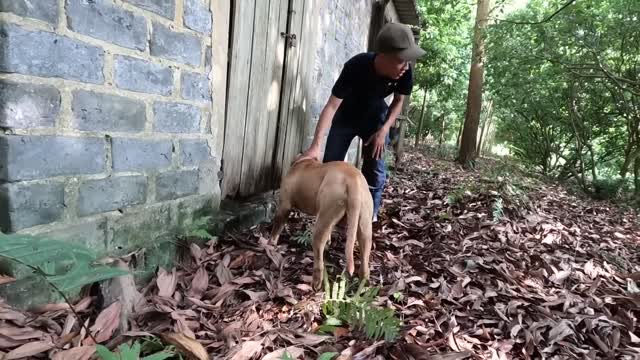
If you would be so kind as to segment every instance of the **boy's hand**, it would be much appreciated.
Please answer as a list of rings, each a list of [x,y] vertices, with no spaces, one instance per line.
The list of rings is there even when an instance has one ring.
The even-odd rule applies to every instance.
[[[385,141],[388,131],[387,127],[383,127],[372,135],[365,144],[367,147],[370,143],[373,147],[372,152],[372,157],[377,160],[381,159],[384,152]]]

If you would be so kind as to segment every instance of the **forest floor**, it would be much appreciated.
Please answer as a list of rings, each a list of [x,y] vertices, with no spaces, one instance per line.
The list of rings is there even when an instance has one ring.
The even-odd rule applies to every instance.
[[[370,305],[344,300],[341,315],[324,300],[325,293],[311,291],[312,255],[308,236],[313,220],[293,213],[276,249],[266,245],[270,223],[210,240],[205,246],[191,245],[186,260],[174,269],[160,269],[154,280],[141,290],[143,297],[130,318],[131,332],[114,340],[120,311],[117,304],[97,312],[86,300],[76,310],[97,338],[112,348],[126,339],[175,331],[181,338],[162,338],[197,359],[203,358],[188,338],[196,338],[212,359],[318,359],[380,359],[616,359],[631,359],[640,357],[640,245],[640,224],[636,213],[630,209],[568,193],[564,187],[537,179],[501,161],[481,159],[475,171],[464,171],[449,159],[434,156],[435,150],[409,149],[404,158],[405,169],[391,171],[379,224],[375,225],[371,266],[371,286],[380,288]],[[66,351],[50,347],[42,349],[55,359],[85,359],[94,351],[87,333],[68,323],[74,318],[68,309],[56,309],[43,313],[26,313],[0,306],[0,341],[0,350],[7,352],[46,334],[50,343],[59,344],[66,335]],[[344,267],[344,239],[336,230],[325,256],[331,285]],[[349,305],[364,308],[364,326],[343,314]],[[389,308],[400,323],[395,334],[393,323],[377,308]],[[390,335],[389,341],[367,337],[367,330]]]

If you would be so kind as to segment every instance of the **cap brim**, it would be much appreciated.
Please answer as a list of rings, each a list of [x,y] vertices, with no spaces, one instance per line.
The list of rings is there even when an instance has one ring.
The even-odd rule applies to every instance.
[[[425,55],[426,53],[427,52],[418,46],[413,46],[409,48],[401,51],[397,53],[397,56],[401,58],[402,60],[409,61],[415,60]]]

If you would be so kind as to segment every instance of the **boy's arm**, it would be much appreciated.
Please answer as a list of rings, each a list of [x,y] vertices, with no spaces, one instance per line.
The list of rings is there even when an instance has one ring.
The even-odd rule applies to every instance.
[[[317,123],[312,143],[308,149],[302,154],[302,157],[308,157],[320,160],[319,158],[321,149],[321,145],[324,135],[330,126],[335,113],[343,100],[331,95],[320,114],[318,123]]]

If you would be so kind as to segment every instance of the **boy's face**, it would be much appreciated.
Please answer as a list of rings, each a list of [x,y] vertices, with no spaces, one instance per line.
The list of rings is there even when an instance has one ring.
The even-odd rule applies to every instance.
[[[393,54],[379,54],[380,58],[380,65],[379,69],[383,75],[393,79],[399,79],[409,67],[409,61],[403,60]]]

